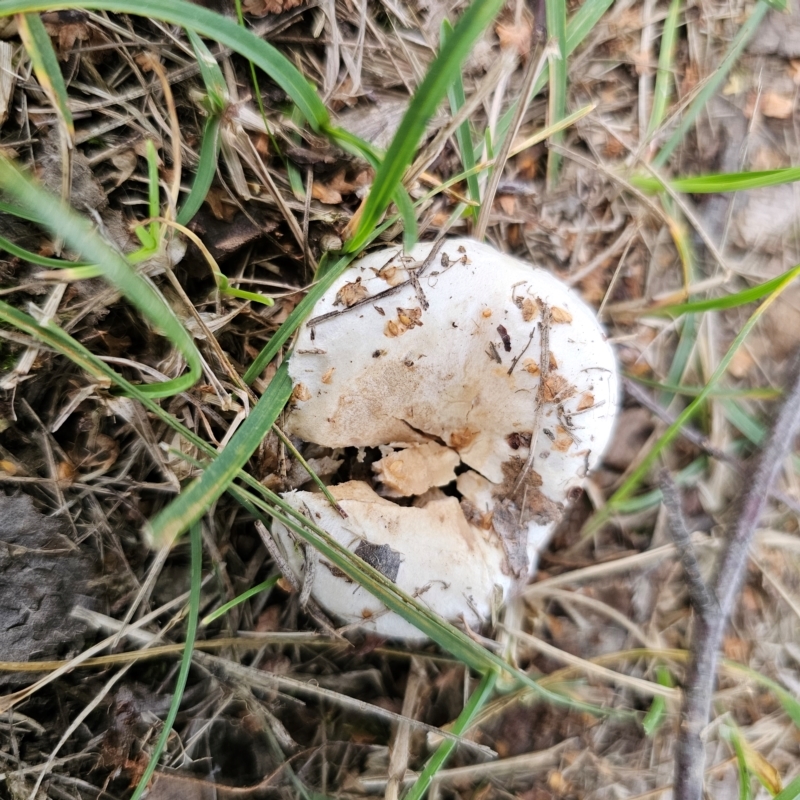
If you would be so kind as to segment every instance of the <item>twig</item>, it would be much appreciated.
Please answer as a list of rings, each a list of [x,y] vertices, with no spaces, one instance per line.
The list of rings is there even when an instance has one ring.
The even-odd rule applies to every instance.
[[[541,340],[540,347],[539,382],[535,403],[535,410],[528,456],[517,478],[512,491],[513,496],[523,484],[526,476],[535,460],[536,446],[541,421],[542,411],[545,401],[546,386],[549,374],[550,355],[549,342],[550,327],[552,318],[552,312],[549,305],[544,304],[541,310],[542,318],[539,324]]]
[[[681,559],[691,602],[697,614],[705,614],[714,601],[702,576],[696,553],[691,540],[691,535],[687,527],[682,510],[680,493],[668,470],[664,469],[659,473],[659,482],[667,515],[670,531]]]
[[[518,132],[528,106],[535,83],[547,62],[549,49],[545,48],[538,60],[534,60],[533,55],[539,43],[539,33],[538,26],[534,33],[534,40],[531,55],[524,74],[522,87],[513,119],[506,133],[482,201],[479,217],[474,233],[475,238],[479,241],[483,241],[488,226],[495,195],[514,140]]]
[[[800,424],[800,350],[794,357],[791,386],[750,480],[735,527],[720,558],[715,575],[709,587],[717,602],[696,615],[690,649],[690,661],[686,672],[681,731],[678,743],[674,790],[674,800],[701,800],[703,793],[703,779],[705,756],[702,732],[707,723],[711,707],[719,650],[733,604],[740,591],[746,570],[749,549],[772,486],[791,449]]]

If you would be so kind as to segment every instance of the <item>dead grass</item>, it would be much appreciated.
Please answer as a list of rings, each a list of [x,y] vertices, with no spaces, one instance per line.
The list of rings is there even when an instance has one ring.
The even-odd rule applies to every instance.
[[[62,545],[93,565],[75,570],[73,590],[87,597],[81,632],[66,644],[44,634],[40,650],[7,661],[64,660],[70,668],[42,665],[46,677],[0,717],[0,798],[28,798],[42,776],[38,797],[126,797],[144,768],[168,705],[177,662],[169,657],[146,658],[148,648],[182,640],[182,609],[188,584],[188,544],[154,555],[139,535],[144,523],[167,503],[194,469],[169,449],[180,445],[160,422],[20,334],[4,329],[0,363],[7,375],[0,398],[0,480],[7,495],[26,493],[44,514],[64,520]],[[545,186],[546,146],[540,143],[512,156],[494,179],[495,201],[485,219],[488,240],[556,273],[600,309],[627,374],[671,385],[703,386],[750,312],[746,307],[678,321],[630,314],[659,298],[721,287],[727,292],[773,277],[800,261],[800,206],[795,185],[735,194],[652,199],[627,182],[670,133],[670,121],[645,140],[664,3],[616,2],[569,61],[568,111],[596,103],[565,135],[561,178],[555,189]],[[548,706],[523,691],[495,696],[429,790],[436,798],[669,798],[673,775],[680,691],[656,682],[662,664],[679,687],[692,623],[687,589],[658,498],[632,505],[591,538],[581,538],[581,527],[645,455],[666,424],[628,395],[614,445],[546,553],[507,636],[519,666],[575,697],[620,712],[601,719]],[[438,728],[456,719],[472,686],[463,666],[429,646],[411,651],[357,633],[323,634],[284,581],[202,629],[186,695],[150,798],[400,796],[427,758]],[[298,302],[324,253],[340,245],[373,175],[366,165],[298,127],[276,86],[260,77],[268,129],[254,103],[249,66],[225,51],[217,53],[233,103],[224,120],[219,172],[205,203],[190,225],[234,286],[276,297],[271,308],[220,295],[202,252],[176,235],[172,250],[142,267],[195,336],[205,360],[202,384],[165,402],[170,412],[215,446],[225,443],[253,400],[236,381]],[[68,185],[71,204],[91,216],[120,250],[133,249],[129,220],[147,216],[146,138],[156,143],[163,187],[186,186],[197,161],[203,123],[197,67],[184,37],[157,22],[81,11],[45,15],[67,82],[76,128]],[[299,6],[248,21],[312,81],[341,125],[382,148],[389,142],[410,96],[431,62],[442,18],[464,4],[339,1]],[[672,174],[766,169],[800,163],[797,95],[799,55],[772,20],[670,162]],[[797,515],[781,502],[769,503],[723,647],[724,655],[797,693],[800,682]],[[716,397],[695,421],[701,435],[680,438],[661,458],[683,482],[683,509],[707,574],[746,480],[715,451],[743,459],[755,451],[772,401]],[[32,304],[129,376],[175,374],[175,355],[98,279],[68,283],[42,279],[41,269],[9,255],[0,261],[4,297],[22,309]],[[794,778],[800,754],[797,729],[776,695],[744,673],[722,668],[706,739],[707,787],[715,798],[736,796],[739,772],[728,732],[736,729],[753,749],[750,772]],[[66,168],[55,115],[32,75],[14,31],[5,29],[0,58],[15,68],[0,81],[0,147],[31,165],[54,192],[61,192]],[[532,25],[526,5],[515,1],[474,50],[463,72],[473,130],[492,129],[524,87]],[[222,497],[204,522],[204,614],[266,578],[275,568],[251,521],[229,497]],[[685,107],[715,68],[747,9],[739,1],[686,6],[674,63],[677,92],[670,114]],[[729,368],[729,388],[781,387],[800,332],[800,298],[794,286],[776,303]],[[446,103],[432,121],[409,188],[413,199],[462,170]],[[273,434],[252,461],[252,473],[276,491],[301,486],[308,478]],[[418,216],[421,237],[470,232],[473,221],[451,215],[466,188],[459,185],[422,203]],[[0,235],[45,256],[61,248],[26,222],[1,214]],[[546,125],[546,100],[540,94],[520,118],[519,141]],[[655,695],[665,700],[664,720],[649,737],[630,713],[650,710]],[[342,468],[318,448],[306,447],[303,454],[324,477]],[[684,400],[668,389],[646,389],[674,417]],[[796,502],[800,487],[793,461],[777,487]],[[116,653],[78,668],[106,636],[118,643]],[[29,674],[18,667],[12,688],[17,689]],[[255,386],[260,392],[275,369],[270,366]],[[347,452],[345,470],[359,469]]]

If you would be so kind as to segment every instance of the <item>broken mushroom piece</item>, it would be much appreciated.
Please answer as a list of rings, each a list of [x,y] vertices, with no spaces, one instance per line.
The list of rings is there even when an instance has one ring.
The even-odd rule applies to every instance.
[[[510,587],[512,578],[503,572],[503,553],[497,546],[490,531],[482,531],[466,521],[457,499],[453,497],[433,500],[422,508],[400,506],[377,495],[366,482],[351,481],[331,488],[331,492],[348,516],[344,520],[321,493],[289,492],[283,498],[295,509],[311,517],[315,523],[405,591],[447,619],[461,619],[473,628],[479,625],[490,615],[493,601],[497,602]],[[381,602],[310,547],[296,542],[284,526],[275,521],[273,530],[290,566],[302,581],[313,580],[311,592],[319,604],[339,619],[365,627],[383,636],[410,639],[425,638],[415,627],[393,612],[388,611]]]
[[[389,497],[414,496],[453,480],[459,462],[460,513],[471,531],[501,554],[499,574],[454,604],[438,606],[429,591],[419,597],[450,620],[457,605],[465,618],[492,594],[496,585],[509,588],[508,578],[527,580],[551,529],[609,441],[617,409],[618,381],[614,355],[593,313],[576,294],[550,274],[470,239],[453,239],[435,245],[419,244],[406,256],[398,247],[373,252],[360,260],[330,288],[301,329],[288,367],[295,386],[286,428],[304,440],[328,447],[382,447],[384,457],[374,466],[381,493]],[[382,500],[376,507],[394,515],[396,536],[414,530],[422,545],[444,541],[444,533],[411,517],[417,510]],[[367,522],[356,515],[337,524],[365,541],[376,541],[368,525],[383,525],[372,513]],[[408,570],[426,565],[425,547],[407,551],[397,547]],[[316,585],[312,591],[320,604],[335,612]],[[376,623],[381,633],[394,626]],[[462,521],[447,524],[461,531]]]

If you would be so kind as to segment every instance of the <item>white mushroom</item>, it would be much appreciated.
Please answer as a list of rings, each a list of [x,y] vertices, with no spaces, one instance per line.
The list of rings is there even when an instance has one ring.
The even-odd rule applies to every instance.
[[[608,443],[617,409],[617,376],[614,355],[592,311],[569,289],[550,274],[470,239],[455,239],[439,245],[419,244],[405,257],[398,247],[374,252],[358,261],[317,304],[311,318],[300,330],[289,368],[295,387],[287,427],[304,440],[331,447],[382,447],[385,457],[374,466],[385,496],[414,496],[452,481],[459,461],[471,470],[460,473],[456,486],[461,498],[431,502],[424,509],[402,507],[386,500],[360,501],[347,520],[330,517],[331,531],[346,546],[357,540],[389,545],[401,555],[401,564],[414,575],[414,592],[436,579],[456,587],[464,567],[455,556],[464,543],[453,532],[470,530],[488,549],[480,555],[481,565],[497,565],[499,571],[484,578],[470,574],[466,585],[423,595],[432,608],[447,618],[485,616],[497,585],[508,591],[513,579],[526,580],[552,527]],[[320,604],[349,621],[359,617],[336,604],[316,583],[322,580],[318,572],[313,592]],[[429,545],[447,553],[446,536],[453,536],[452,559],[443,558],[437,574],[429,572]],[[418,515],[439,503],[451,509],[439,526]],[[386,636],[401,623],[388,614],[375,617],[374,628]],[[315,514],[323,501],[313,495]]]

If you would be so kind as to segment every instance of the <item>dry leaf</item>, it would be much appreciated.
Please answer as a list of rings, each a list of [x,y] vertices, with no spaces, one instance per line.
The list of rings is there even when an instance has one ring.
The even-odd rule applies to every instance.
[[[515,48],[521,57],[526,57],[531,53],[532,33],[532,27],[529,21],[525,20],[518,24],[511,22],[507,22],[499,23],[494,30],[500,43],[501,49],[506,50],[510,48]]]
[[[500,195],[498,198],[498,202],[505,214],[512,216],[516,210],[516,198],[511,195]]]
[[[215,219],[229,223],[233,221],[238,209],[231,201],[228,192],[224,189],[220,187],[211,187],[208,192],[205,199]]]
[[[560,307],[554,306],[551,311],[551,318],[553,323],[558,324],[564,324],[571,323],[573,319],[572,315],[566,310]]]
[[[314,182],[312,188],[312,197],[325,204],[334,205],[338,204],[342,202],[342,197],[341,193],[326,185],[318,182]]]
[[[242,7],[244,13],[257,17],[262,17],[271,14],[278,14],[296,7],[302,4],[303,0],[243,0]]]
[[[765,91],[762,96],[759,107],[762,114],[767,117],[779,119],[787,119],[791,118],[795,104],[793,96],[787,96],[771,91]]]
[[[592,407],[594,405],[595,401],[594,395],[590,392],[585,392],[580,398],[576,410],[578,411],[582,411]]]
[[[337,293],[334,305],[343,305],[348,308],[354,305],[367,297],[368,293],[367,288],[362,284],[360,276],[355,281],[345,284]]]

